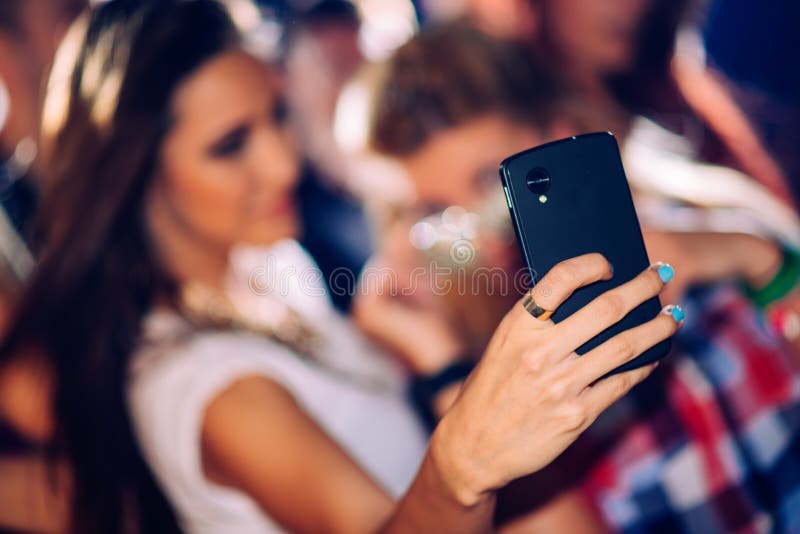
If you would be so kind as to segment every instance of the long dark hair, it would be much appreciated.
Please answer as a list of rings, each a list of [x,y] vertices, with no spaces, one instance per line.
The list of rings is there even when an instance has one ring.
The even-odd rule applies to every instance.
[[[208,59],[237,44],[240,37],[223,6],[211,0],[111,0],[82,17],[71,30],[56,60],[45,105],[43,153],[46,169],[38,221],[43,247],[39,262],[17,304],[7,336],[0,350],[3,359],[32,348],[46,357],[56,378],[53,407],[57,428],[56,444],[65,452],[75,472],[71,531],[84,533],[143,532],[169,532],[179,530],[172,511],[154,481],[136,445],[125,401],[126,372],[140,333],[141,321],[157,296],[172,294],[174,284],[159,265],[144,220],[145,198],[157,164],[160,148],[171,123],[171,100],[177,86]]]
[[[633,63],[626,73],[610,77],[608,83],[620,103],[633,113],[646,115],[685,112],[687,107],[670,73],[670,64],[674,54],[677,34],[680,26],[685,20],[690,4],[689,0],[651,0],[638,29]]]
[[[625,72],[609,75],[606,80],[609,88],[622,106],[632,113],[648,115],[655,113],[662,113],[665,109],[669,112],[682,111],[685,106],[670,75],[670,63],[674,51],[676,36],[680,25],[685,19],[691,0],[650,0],[637,30],[634,44],[635,54],[631,65]],[[552,68],[557,71],[562,68],[559,63],[562,59],[557,40],[551,33],[551,28],[544,23],[541,37],[534,43],[535,51],[544,59],[549,57]],[[534,9],[548,11],[547,2],[542,0],[528,0]],[[547,20],[546,14],[542,19]]]

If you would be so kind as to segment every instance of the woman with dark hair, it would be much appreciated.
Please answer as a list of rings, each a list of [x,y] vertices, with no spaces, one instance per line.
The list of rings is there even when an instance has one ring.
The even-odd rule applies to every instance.
[[[683,46],[691,52],[675,54],[676,35],[695,6],[686,0],[617,0],[606,2],[587,0],[506,0],[500,3],[483,0],[470,0],[471,12],[478,23],[490,32],[525,42],[536,54],[548,61],[586,100],[588,129],[613,131],[621,140],[644,124],[636,117],[643,116],[672,132],[684,137],[685,150],[705,161],[731,166],[761,183],[788,205],[793,204],[787,186],[786,174],[766,148],[756,129],[737,105],[731,94],[713,71],[698,63],[696,57],[703,54],[694,46]],[[675,144],[674,138],[665,142]]]
[[[685,137],[695,158],[732,167],[761,183],[785,203],[796,208],[789,193],[786,170],[781,168],[753,124],[744,114],[718,76],[697,58],[699,44],[687,43],[679,48],[690,50],[675,54],[678,31],[688,32],[694,5],[686,0],[622,0],[601,4],[579,0],[557,2],[531,0],[542,21],[536,47],[556,58],[559,65],[587,98],[596,114],[592,119],[598,128],[614,128],[623,138],[629,131],[634,138],[641,133],[642,122],[637,116],[646,117],[670,131]]]
[[[266,245],[293,268],[309,268],[307,257],[291,242],[279,242],[297,231],[292,196],[298,162],[284,125],[284,106],[269,69],[245,52],[225,9],[211,0],[114,1],[98,6],[74,26],[58,55],[45,104],[43,152],[47,169],[41,212],[43,246],[41,258],[16,308],[1,352],[5,363],[37,353],[55,386],[51,399],[56,443],[74,469],[72,531],[81,533],[133,531],[260,532],[284,529],[309,532],[482,531],[490,528],[496,489],[549,463],[603,410],[649,374],[652,366],[597,381],[607,373],[678,329],[678,314],[665,313],[578,358],[573,350],[665,287],[667,267],[651,268],[557,325],[545,319],[575,288],[613,275],[609,263],[597,254],[571,259],[554,268],[503,321],[478,366],[427,444],[403,398],[400,371],[385,364],[372,374],[351,367],[357,343],[337,315],[286,302],[270,319],[241,309],[228,283],[242,283],[231,255],[236,244]],[[251,296],[265,286],[245,268],[244,293]],[[282,287],[269,287],[280,302]]]

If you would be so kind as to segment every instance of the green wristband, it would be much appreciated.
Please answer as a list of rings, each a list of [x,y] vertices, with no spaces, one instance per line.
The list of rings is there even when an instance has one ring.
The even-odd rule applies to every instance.
[[[759,307],[763,309],[775,302],[780,300],[785,297],[793,291],[800,281],[800,253],[788,248],[784,248],[782,263],[778,271],[771,281],[758,290],[748,284],[744,284],[743,288],[746,295]]]

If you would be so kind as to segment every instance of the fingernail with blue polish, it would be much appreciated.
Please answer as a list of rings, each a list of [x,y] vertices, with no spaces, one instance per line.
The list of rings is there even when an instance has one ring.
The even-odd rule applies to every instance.
[[[613,275],[615,271],[614,268],[613,263],[611,263],[609,262],[610,271],[612,275]]]
[[[660,264],[657,269],[658,274],[663,283],[667,283],[674,278],[674,271],[673,267],[668,264]]]
[[[685,313],[681,307],[676,305],[668,305],[663,308],[663,312],[669,314],[673,319],[676,323],[680,323],[684,321],[685,317]]]

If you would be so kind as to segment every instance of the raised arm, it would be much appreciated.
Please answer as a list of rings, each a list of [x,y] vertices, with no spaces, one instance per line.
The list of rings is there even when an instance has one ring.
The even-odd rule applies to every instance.
[[[620,334],[579,358],[573,350],[617,321],[642,302],[657,294],[664,287],[656,269],[649,269],[635,279],[603,295],[560,324],[535,319],[518,303],[502,322],[479,365],[466,382],[459,397],[437,427],[418,474],[407,494],[396,504],[317,427],[279,386],[259,377],[238,382],[210,404],[203,425],[203,462],[209,479],[246,491],[274,518],[295,532],[405,532],[442,531],[479,532],[491,529],[495,491],[517,478],[535,472],[550,463],[606,408],[651,373],[652,366],[598,380],[602,376],[674,333],[679,324],[666,312],[647,323]],[[546,309],[554,309],[577,288],[611,276],[610,266],[600,255],[587,255],[559,264],[535,286],[534,299]]]

